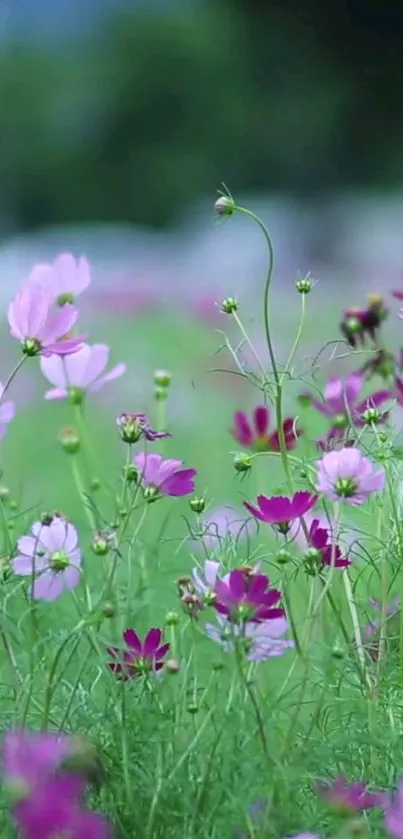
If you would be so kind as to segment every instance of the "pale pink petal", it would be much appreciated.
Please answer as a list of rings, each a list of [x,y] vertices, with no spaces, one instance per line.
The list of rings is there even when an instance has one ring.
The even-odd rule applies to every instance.
[[[38,539],[34,536],[27,535],[19,538],[17,542],[17,547],[21,554],[32,557],[37,549],[38,545]]]
[[[49,526],[43,527],[40,536],[40,542],[46,549],[51,554],[57,551],[64,551],[68,526],[67,522],[63,519],[55,517]]]
[[[7,402],[0,403],[0,423],[7,423],[11,422],[14,418],[15,414],[15,408],[14,403],[10,401],[5,401]]]
[[[57,278],[56,295],[69,294],[78,294],[87,288],[90,283],[90,274],[88,261],[82,256],[78,262],[70,253],[62,253],[54,260],[53,265]]]
[[[57,389],[51,389],[45,392],[45,396],[44,398],[49,401],[52,400],[61,400],[65,399],[69,396],[68,391],[65,391]]]
[[[156,453],[147,454],[140,452],[134,456],[134,463],[138,468],[145,484],[153,484],[159,487],[160,469],[163,460],[162,456]]]
[[[19,576],[30,576],[33,574],[41,571],[47,567],[47,561],[45,557],[36,557],[34,563],[32,556],[25,556],[19,555],[14,558],[12,562],[12,568],[14,573]]]
[[[27,306],[26,338],[36,338],[40,341],[45,328],[52,302],[52,298],[48,290],[40,286],[36,287],[32,286],[22,290],[22,294],[24,298],[23,305]]]
[[[70,590],[72,590],[76,588],[80,581],[80,568],[76,565],[71,564],[60,576],[63,576],[64,587]]]
[[[166,459],[161,462],[159,470],[158,481],[158,486],[160,486],[173,476],[176,472],[180,471],[183,467],[183,462],[179,460],[171,459]]]
[[[67,553],[71,554],[72,552],[76,550],[78,543],[78,534],[76,529],[71,523],[67,523],[66,529],[65,530],[65,534],[64,549]]]
[[[82,377],[82,386],[87,387],[95,382],[104,370],[108,363],[110,351],[109,346],[102,344],[95,344],[89,347],[90,350],[85,368]]]
[[[89,386],[89,390],[93,392],[97,392],[106,383],[114,380],[120,377],[125,373],[127,368],[126,364],[120,363],[111,369],[106,375],[101,377],[91,385]]]
[[[40,286],[53,292],[56,277],[52,266],[45,264],[37,264],[32,270],[24,286],[25,287],[35,284]]]
[[[49,569],[35,579],[31,588],[31,594],[34,599],[50,601],[56,600],[62,593],[64,589],[63,573],[56,573]]]
[[[66,391],[68,386],[65,369],[65,363],[60,356],[54,354],[47,357],[41,357],[40,362],[41,371],[51,384],[56,388],[62,391]]]
[[[40,334],[36,336],[43,344],[49,346],[57,342],[71,331],[78,317],[78,311],[72,306],[66,303],[66,305],[51,312]]]

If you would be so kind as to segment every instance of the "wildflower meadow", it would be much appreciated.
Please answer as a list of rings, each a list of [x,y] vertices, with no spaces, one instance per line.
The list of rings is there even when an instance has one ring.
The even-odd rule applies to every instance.
[[[95,321],[84,302],[94,280],[88,259],[61,253],[52,264],[35,265],[8,306],[0,394],[1,474],[0,497],[0,671],[2,775],[0,821],[2,839],[253,839],[403,837],[403,543],[402,446],[399,442],[399,412],[403,403],[403,356],[399,344],[401,290],[391,290],[389,302],[373,292],[361,306],[331,304],[325,313],[315,298],[316,282],[309,274],[290,281],[286,299],[299,302],[301,313],[282,360],[276,342],[289,340],[290,326],[281,336],[273,310],[274,244],[263,221],[224,193],[214,203],[217,222],[229,224],[235,212],[257,226],[267,251],[267,276],[262,281],[260,310],[265,346],[254,341],[240,301],[229,295],[217,303],[210,324],[175,323],[162,311],[155,331],[126,316],[116,324],[112,305]],[[141,401],[123,382],[141,369],[147,346],[156,362]],[[301,350],[310,306],[312,354],[308,359]],[[209,346],[209,370],[199,370],[201,348]],[[205,376],[219,383],[199,389],[192,384]],[[187,405],[196,392],[196,422]],[[179,382],[185,376],[192,385],[184,396]],[[226,354],[215,354],[205,332]],[[138,338],[136,353],[128,348],[134,331]],[[31,404],[31,389],[40,394],[40,405]]]

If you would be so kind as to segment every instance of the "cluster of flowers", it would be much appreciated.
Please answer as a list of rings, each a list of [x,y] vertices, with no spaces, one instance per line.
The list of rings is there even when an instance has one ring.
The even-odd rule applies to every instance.
[[[112,839],[111,827],[104,817],[86,809],[84,799],[85,792],[97,769],[97,756],[92,746],[65,734],[33,733],[21,730],[8,732],[4,737],[3,748],[3,763],[4,785],[11,812],[18,827],[20,839],[53,839],[57,836],[78,839]]]

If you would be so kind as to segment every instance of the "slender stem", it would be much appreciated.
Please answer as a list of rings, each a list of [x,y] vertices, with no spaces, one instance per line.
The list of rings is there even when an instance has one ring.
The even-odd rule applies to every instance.
[[[367,670],[364,647],[362,641],[360,625],[352,588],[347,568],[345,568],[342,574],[346,597],[347,602],[349,609],[354,632],[355,643],[361,671],[364,682],[370,691],[372,690],[372,682]]]
[[[23,354],[19,361],[14,368],[7,379],[2,392],[0,396],[0,404],[1,404],[11,384],[19,371],[29,356]]]
[[[301,311],[300,320],[297,332],[294,343],[291,350],[289,357],[286,363],[285,371],[290,371],[301,339],[304,325],[306,309],[306,294],[301,294]],[[283,384],[286,372],[282,374],[281,380],[281,384]]]
[[[237,324],[240,331],[251,351],[263,375],[264,380],[266,380],[266,372],[263,364],[242,322],[237,312],[233,312],[233,318]]]

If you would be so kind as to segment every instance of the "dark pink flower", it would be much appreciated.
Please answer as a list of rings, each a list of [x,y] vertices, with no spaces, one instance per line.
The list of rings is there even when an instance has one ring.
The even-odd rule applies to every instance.
[[[82,343],[83,338],[70,338],[70,332],[77,319],[78,313],[70,303],[60,308],[55,307],[52,292],[47,288],[33,282],[28,282],[18,293],[8,308],[8,319],[11,335],[21,341],[24,354],[31,356],[40,354],[47,355],[55,354],[66,355],[75,352]]]
[[[344,777],[340,776],[330,783],[320,781],[316,782],[316,790],[320,796],[326,800],[329,805],[338,809],[344,810],[348,812],[361,812],[367,809],[381,807],[384,805],[386,798],[384,793],[376,792],[369,792],[366,784],[362,782],[348,782]]]
[[[233,623],[242,623],[246,621],[251,621],[255,622],[281,618],[284,614],[284,610],[280,607],[274,608],[281,598],[281,592],[276,589],[270,588],[270,580],[264,575],[256,573],[247,575],[242,569],[236,569],[230,573],[226,580],[216,580],[214,589],[215,597],[213,605],[217,612],[228,617]]]
[[[183,496],[194,492],[195,489],[194,480],[196,473],[196,469],[183,469],[183,462],[178,460],[170,459],[165,459],[159,454],[140,452],[134,456],[134,463],[138,470],[141,483],[145,490],[148,499],[152,500],[160,494],[172,496]]]
[[[253,516],[266,523],[279,526],[282,531],[286,532],[289,527],[289,523],[293,520],[301,517],[311,509],[317,502],[318,496],[305,491],[297,491],[291,499],[283,496],[277,496],[267,497],[261,494],[257,498],[257,507],[247,502],[243,502],[245,506]]]
[[[13,815],[25,839],[55,839],[55,837],[65,837],[69,839],[113,839],[108,822],[101,816],[83,809],[80,797],[81,792],[78,779],[74,776],[67,773],[59,773],[38,788],[33,795],[25,799],[14,808]]]
[[[143,643],[133,629],[126,629],[123,635],[124,641],[129,650],[122,650],[116,647],[112,647],[108,648],[108,652],[112,657],[114,661],[109,662],[108,666],[117,677],[125,680],[161,670],[163,666],[162,660],[166,654],[170,647],[169,642],[161,645],[162,637],[162,630],[155,628],[149,630]]]
[[[269,451],[280,451],[280,446],[279,433],[276,431],[269,433],[270,421],[270,411],[268,407],[264,406],[259,406],[254,409],[251,423],[245,412],[240,411],[235,413],[234,418],[234,426],[231,432],[234,438],[239,442],[242,447],[251,449],[256,452]],[[294,448],[302,431],[295,428],[295,420],[292,418],[286,418],[283,423],[283,429],[286,447],[288,449]]]
[[[321,526],[319,519],[314,519],[310,526],[308,534],[308,542],[309,546],[319,552],[322,565],[332,565],[335,567],[345,567],[351,564],[351,561],[344,557],[340,548],[338,545],[332,546],[332,542],[331,535],[328,529]]]
[[[145,413],[122,413],[116,420],[118,426],[120,430],[123,441],[132,444],[137,443],[141,437],[145,438],[148,442],[153,442],[158,439],[171,437],[171,434],[167,432],[159,432],[152,429],[147,416]]]
[[[363,373],[355,372],[349,374],[345,379],[334,377],[330,378],[325,386],[323,403],[309,393],[302,394],[320,413],[332,421],[331,427],[327,435],[326,441],[342,439],[351,424],[357,427],[364,427],[366,423],[365,414],[374,411],[374,422],[385,421],[389,412],[378,413],[377,409],[387,401],[391,399],[392,393],[388,390],[379,390],[368,396],[363,401],[358,401],[365,382]]]
[[[371,294],[368,299],[368,304],[366,308],[357,308],[353,307],[344,311],[340,328],[347,341],[351,347],[356,348],[357,344],[364,345],[368,335],[374,342],[383,321],[388,317],[388,312],[385,307],[384,300],[380,294]]]

